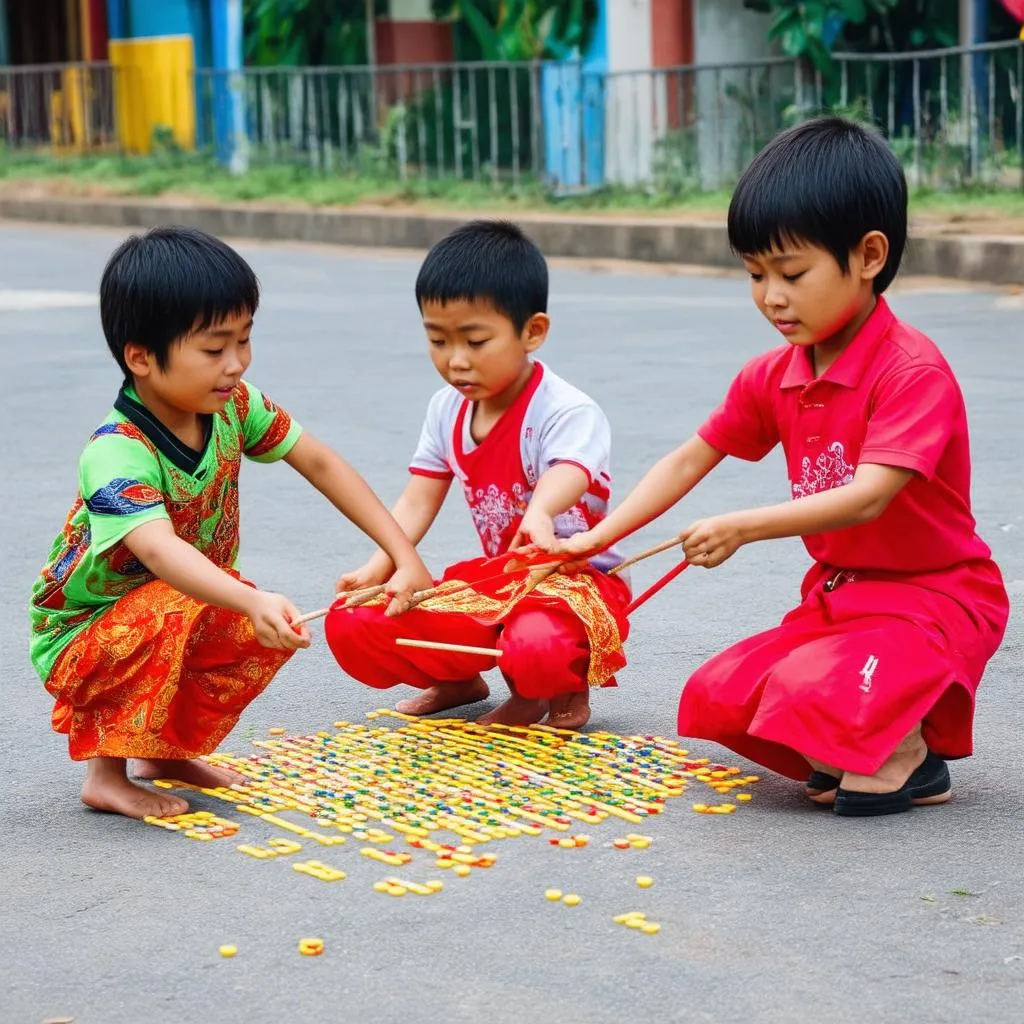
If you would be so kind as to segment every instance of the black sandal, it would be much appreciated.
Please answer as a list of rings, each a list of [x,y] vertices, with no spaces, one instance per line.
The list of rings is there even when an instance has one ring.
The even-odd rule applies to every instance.
[[[947,765],[943,760],[929,751],[925,759],[899,790],[888,793],[869,793],[845,790],[839,786],[833,806],[834,813],[841,816],[872,816],[899,813],[909,810],[914,805],[940,802],[951,791],[951,781]]]
[[[835,790],[839,787],[840,779],[828,773],[815,770],[810,775],[805,783],[805,787],[808,796],[814,797]]]

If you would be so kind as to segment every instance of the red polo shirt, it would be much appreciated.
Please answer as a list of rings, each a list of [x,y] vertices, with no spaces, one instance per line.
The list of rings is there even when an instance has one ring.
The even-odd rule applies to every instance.
[[[913,469],[914,476],[874,522],[803,538],[808,552],[819,562],[842,569],[916,574],[943,570],[972,559],[989,559],[990,548],[977,536],[971,508],[969,438],[964,400],[953,372],[932,341],[894,316],[885,300],[881,298],[860,331],[825,373],[815,379],[808,348],[787,344],[751,359],[740,371],[723,402],[698,431],[702,438],[720,451],[745,460],[759,461],[780,441],[785,451],[793,498],[797,499],[850,483],[857,465],[870,463]]]

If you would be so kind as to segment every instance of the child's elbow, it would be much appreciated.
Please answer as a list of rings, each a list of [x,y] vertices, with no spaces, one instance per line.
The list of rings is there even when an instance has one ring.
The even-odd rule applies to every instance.
[[[887,494],[869,494],[859,503],[855,512],[853,525],[866,525],[876,520],[884,513],[890,502],[892,496]]]

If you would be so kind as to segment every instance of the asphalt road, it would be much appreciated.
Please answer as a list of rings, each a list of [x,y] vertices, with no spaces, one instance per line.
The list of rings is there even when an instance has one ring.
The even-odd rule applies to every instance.
[[[109,231],[0,226],[0,343],[6,426],[0,435],[0,477],[4,484],[0,651],[3,719],[3,903],[0,915],[0,1022],[21,1024],[68,1016],[80,1024],[366,1020],[387,1023],[678,1021],[753,1024],[1016,1022],[1024,1018],[1024,754],[1020,743],[1024,505],[1020,479],[1024,413],[1023,302],[992,291],[904,289],[892,296],[896,311],[936,338],[960,375],[972,417],[976,515],[1012,589],[1016,607],[1004,648],[992,663],[979,696],[976,757],[954,765],[954,803],[878,821],[841,820],[806,806],[792,782],[765,776],[750,804],[728,818],[693,815],[685,796],[646,829],[656,840],[645,852],[608,849],[615,825],[596,827],[592,845],[571,855],[534,838],[501,842],[499,865],[429,900],[392,899],[373,893],[351,845],[336,856],[353,874],[343,883],[324,885],[236,854],[231,841],[200,844],[130,821],[91,813],[78,804],[80,773],[47,723],[51,704],[27,661],[28,590],[73,496],[79,449],[113,400],[119,378],[101,337],[94,294],[103,262],[120,237]],[[416,256],[241,244],[265,285],[250,378],[355,464],[388,500],[399,493],[426,400],[439,384],[424,350],[412,294]],[[553,269],[553,330],[543,358],[603,404],[613,422],[615,490],[622,497],[651,460],[691,433],[745,357],[775,342],[750,305],[742,279],[558,266]],[[637,615],[620,689],[595,696],[595,727],[672,734],[681,683],[701,661],[733,640],[772,624],[793,602],[806,557],[798,542],[747,548],[719,572],[687,574]],[[323,605],[339,570],[362,562],[368,544],[286,467],[247,466],[242,481],[244,569],[306,608]],[[341,675],[319,635],[315,648],[295,658],[245,716],[228,747],[238,751],[271,726],[304,733],[364,715],[382,700]],[[653,543],[690,518],[787,495],[780,458],[755,466],[725,464],[678,514],[642,538]],[[476,553],[468,515],[454,499],[423,548],[432,566]],[[643,901],[663,931],[649,937],[615,926],[611,915],[638,907],[637,873],[655,877]],[[574,910],[544,902],[547,886],[576,890],[584,900]],[[325,939],[324,957],[300,958],[295,945],[303,935]],[[657,560],[635,577],[643,585],[671,563]],[[696,744],[691,749],[739,765],[729,753]],[[240,948],[232,961],[217,956],[222,942]],[[247,821],[244,839],[269,838]],[[220,809],[203,796],[195,807]]]

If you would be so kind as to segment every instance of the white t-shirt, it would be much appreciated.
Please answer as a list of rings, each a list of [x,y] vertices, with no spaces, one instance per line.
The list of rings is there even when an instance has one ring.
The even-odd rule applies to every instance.
[[[611,492],[610,459],[611,432],[607,417],[594,400],[538,362],[539,379],[527,401],[518,435],[506,435],[502,447],[488,452],[489,463],[519,459],[515,471],[522,481],[492,484],[459,460],[460,451],[467,460],[478,448],[471,435],[471,410],[466,410],[459,439],[455,434],[461,410],[470,403],[450,386],[436,392],[429,403],[418,446],[410,465],[410,472],[446,479],[454,477],[460,481],[487,555],[499,554],[510,540],[542,473],[558,463],[571,463],[584,470],[590,481],[588,489],[576,506],[555,518],[555,535],[565,538],[593,527],[607,515]],[[595,567],[606,571],[623,560],[614,548],[593,558]],[[504,416],[521,415],[515,403]],[[482,444],[488,445],[502,421]],[[518,453],[507,450],[509,444],[518,444]]]

